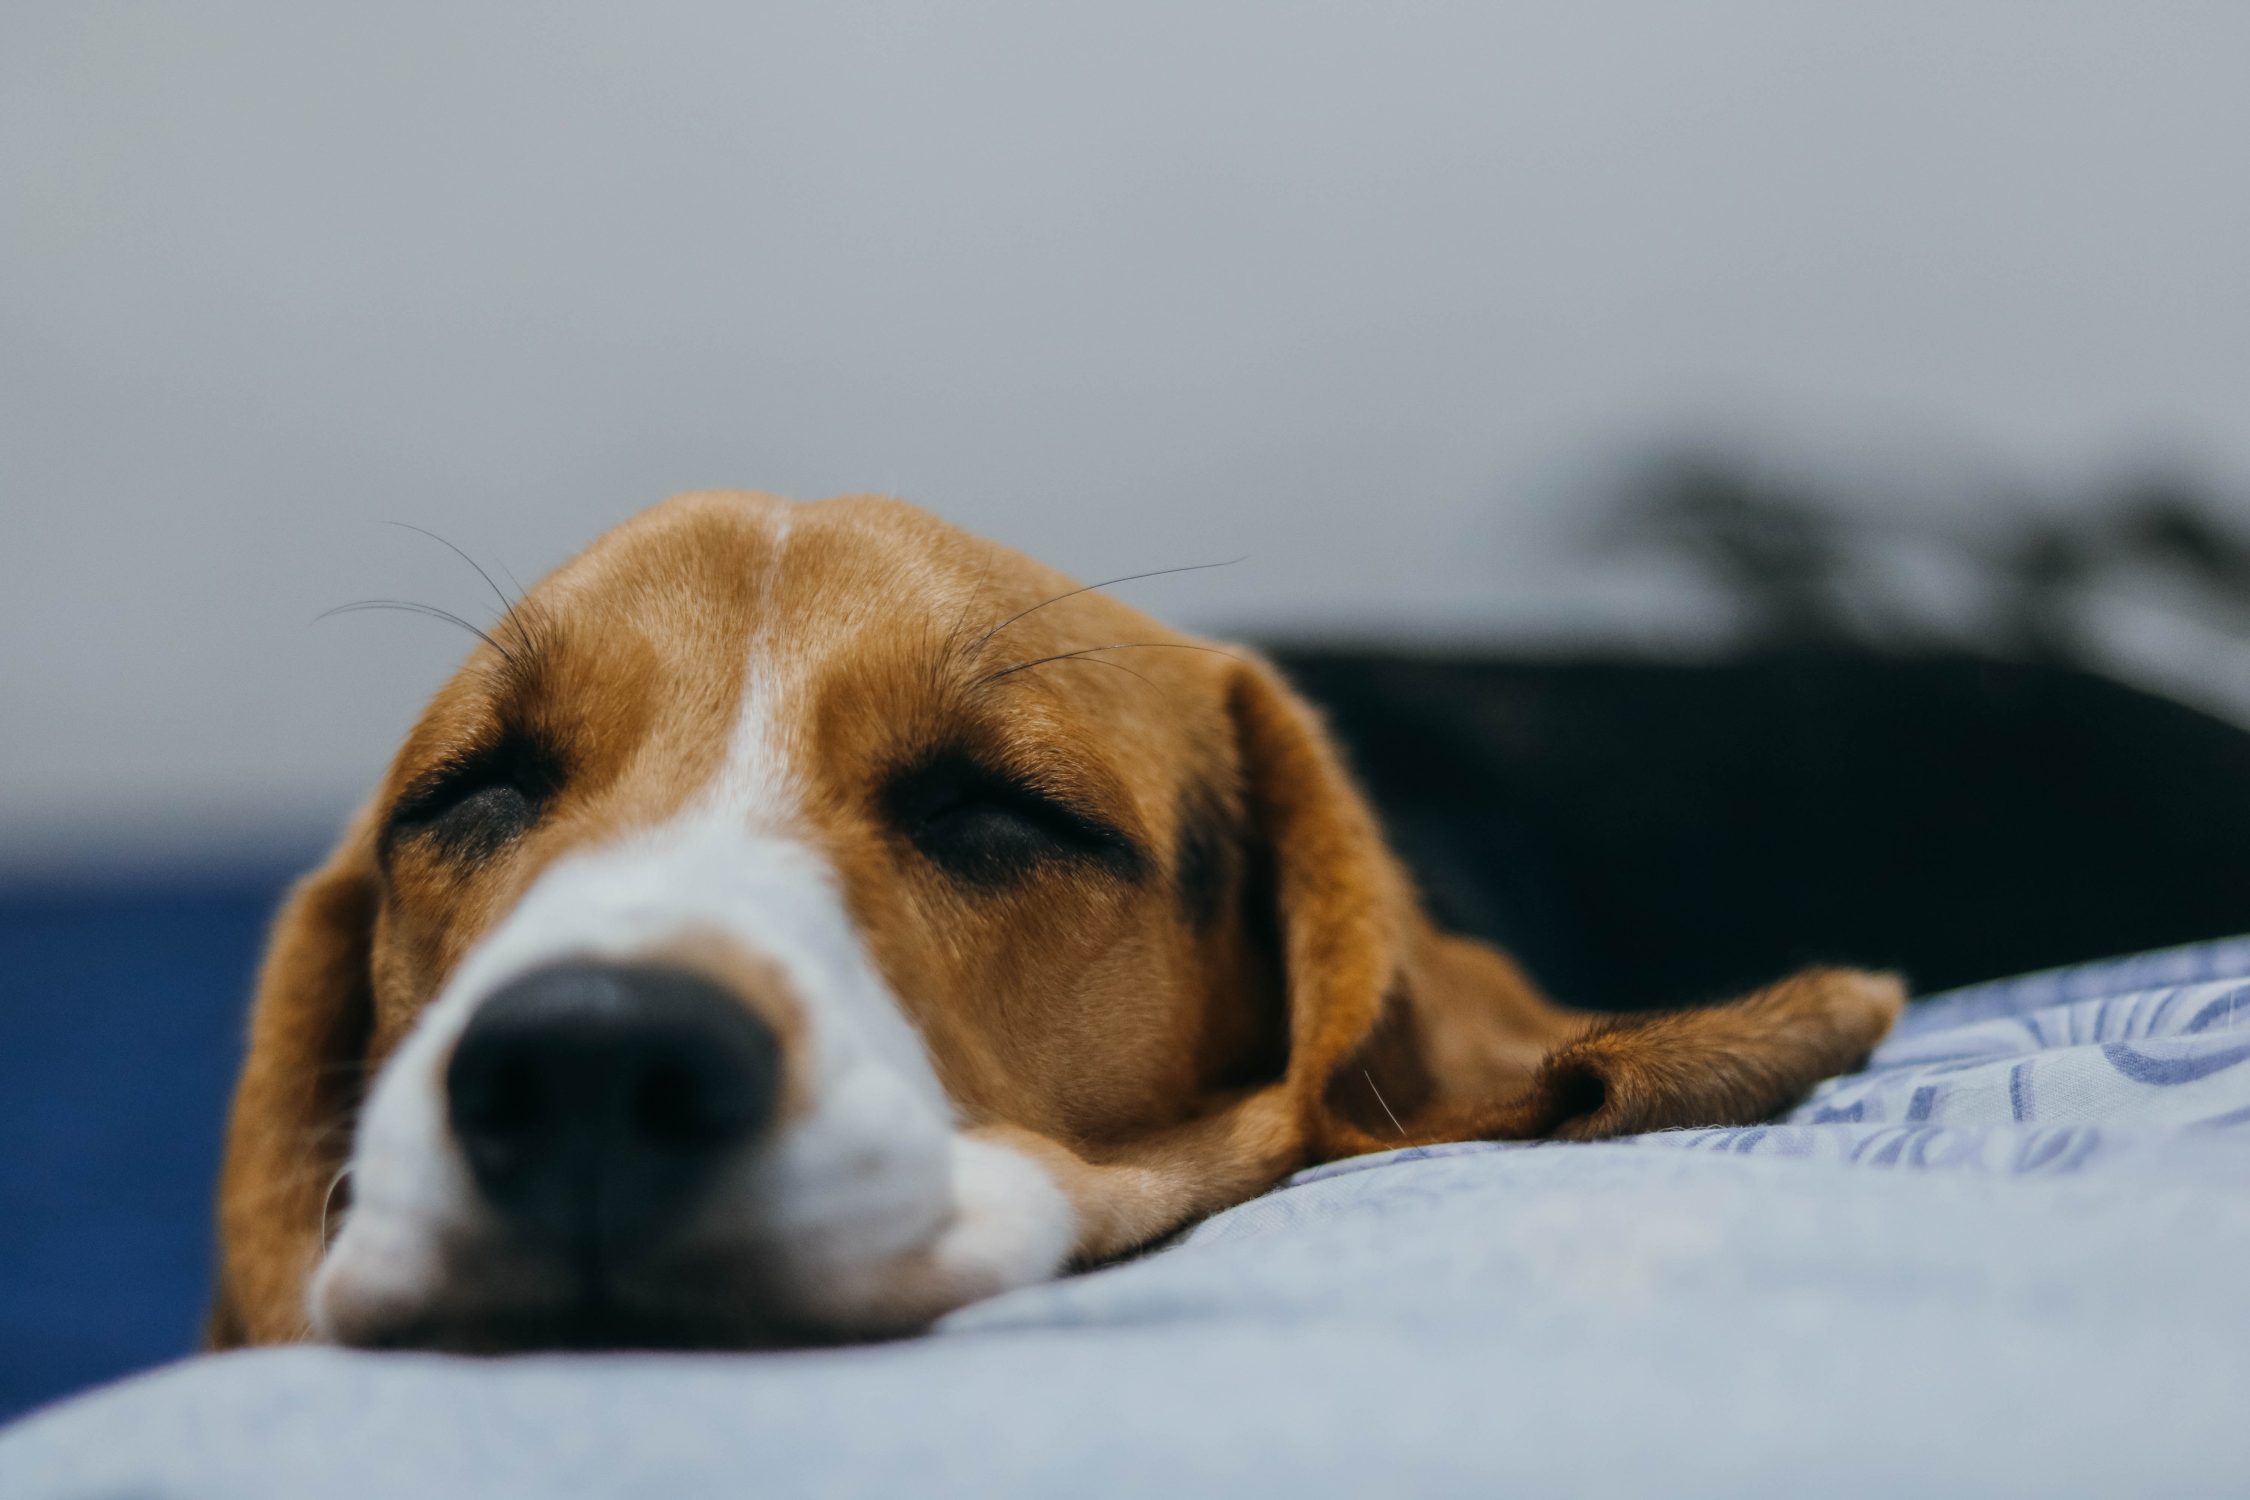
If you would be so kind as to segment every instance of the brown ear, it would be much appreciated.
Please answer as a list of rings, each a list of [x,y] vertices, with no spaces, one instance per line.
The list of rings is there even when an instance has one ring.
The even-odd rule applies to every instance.
[[[1250,899],[1271,902],[1288,1018],[1288,1088],[1309,1160],[1329,1159],[1427,1139],[1453,1123],[1461,1110],[1522,1095],[1547,1051],[1575,1032],[1575,1022],[1543,1002],[1511,962],[1492,949],[1439,934],[1422,915],[1409,878],[1388,847],[1373,810],[1351,777],[1316,712],[1268,665],[1251,659],[1235,675],[1231,698],[1248,836],[1272,885]]]
[[[1904,998],[1896,979],[1849,970],[1812,969],[1731,1004],[1690,1011],[1598,1019],[1555,1007],[1503,953],[1435,930],[1315,714],[1269,668],[1253,662],[1238,678],[1234,705],[1250,819],[1272,865],[1289,1015],[1289,1085],[1314,1159],[1444,1140],[1599,1136],[1687,1125],[1751,1123],[1784,1108],[1819,1080],[1855,1066],[1888,1029]]]
[[[205,1338],[209,1348],[291,1341],[304,1335],[303,1287],[322,1251],[322,1226],[332,1187],[346,1160],[373,1019],[370,952],[378,901],[371,817],[363,812],[325,865],[297,885],[280,911],[260,973],[250,1023],[249,1047],[230,1113],[217,1208],[219,1267]]]

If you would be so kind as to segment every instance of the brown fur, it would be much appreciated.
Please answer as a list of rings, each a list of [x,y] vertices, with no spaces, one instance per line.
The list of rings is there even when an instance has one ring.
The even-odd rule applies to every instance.
[[[664,818],[715,773],[756,631],[811,690],[794,697],[793,759],[817,772],[800,832],[832,862],[863,941],[907,1009],[964,1120],[1046,1164],[1078,1211],[1080,1261],[1115,1255],[1257,1193],[1307,1163],[1404,1144],[1461,1138],[1571,1137],[1761,1119],[1866,1054],[1899,1010],[1895,980],[1813,969],[1725,1007],[1594,1023],[1549,1004],[1503,954],[1435,930],[1314,712],[1255,655],[1179,635],[1070,580],[892,501],[857,499],[794,508],[786,571],[762,594],[775,500],[725,494],[682,497],[621,527],[544,583],[495,632],[503,648],[481,647],[433,702],[336,853],[285,906],[258,986],[248,1061],[235,1099],[220,1200],[221,1271],[210,1331],[215,1346],[301,1338],[304,1278],[316,1262],[359,1091],[468,949],[558,855]],[[1010,890],[968,891],[916,858],[884,819],[876,787],[900,764],[938,744],[964,744],[1098,813],[1130,837],[1147,867],[1125,876],[1057,868]],[[444,757],[477,743],[501,714],[529,723],[563,750],[570,776],[536,826],[506,848],[471,862],[378,843],[386,812]],[[689,948],[675,956],[736,984],[789,1034],[787,997],[771,994],[755,958]],[[1013,672],[1017,662],[1093,650]]]

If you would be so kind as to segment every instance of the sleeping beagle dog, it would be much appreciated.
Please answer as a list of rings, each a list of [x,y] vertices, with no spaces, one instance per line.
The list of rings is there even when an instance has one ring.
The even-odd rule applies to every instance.
[[[1315,714],[1260,657],[1176,633],[1098,591],[888,498],[802,503],[722,491],[676,497],[613,530],[513,606],[429,706],[330,859],[291,894],[263,965],[224,1158],[213,1345],[301,1340],[452,1349],[692,1345],[742,1347],[907,1334],[970,1302],[1147,1245],[1312,1163],[1416,1142],[1604,1135],[1764,1118],[1869,1053],[1903,1003],[1891,976],[1815,968],[1711,1009],[1594,1019],[1547,1002],[1505,953],[1436,929]]]

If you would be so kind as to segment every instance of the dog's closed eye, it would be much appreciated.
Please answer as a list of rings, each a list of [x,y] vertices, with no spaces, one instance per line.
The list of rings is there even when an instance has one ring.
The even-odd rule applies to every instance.
[[[384,835],[385,852],[409,841],[425,841],[447,857],[467,862],[488,857],[532,828],[562,782],[562,764],[551,750],[524,732],[508,730],[487,747],[444,764],[409,790],[394,809]]]
[[[886,791],[887,812],[916,849],[948,875],[970,885],[993,886],[1011,883],[1052,860],[1090,861],[1122,875],[1136,874],[1143,864],[1139,849],[1125,833],[1091,813],[959,751],[946,750],[895,776]]]

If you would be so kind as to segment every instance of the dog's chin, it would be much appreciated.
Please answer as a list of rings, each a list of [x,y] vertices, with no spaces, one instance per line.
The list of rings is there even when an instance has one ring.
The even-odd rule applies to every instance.
[[[418,1313],[402,1313],[353,1328],[342,1342],[351,1347],[486,1356],[544,1352],[745,1351],[796,1349],[856,1342],[847,1335],[733,1309],[657,1308],[638,1306],[598,1294],[550,1303],[488,1307],[439,1303]]]
[[[569,1268],[547,1258],[496,1247],[475,1255],[447,1254],[429,1276],[405,1281],[363,1283],[331,1260],[314,1280],[311,1299],[313,1329],[322,1338],[347,1347],[486,1355],[547,1351],[650,1350],[763,1350],[831,1345],[864,1338],[785,1313],[770,1292],[771,1276],[750,1256],[729,1262],[706,1255],[673,1263],[653,1261],[620,1274]]]

